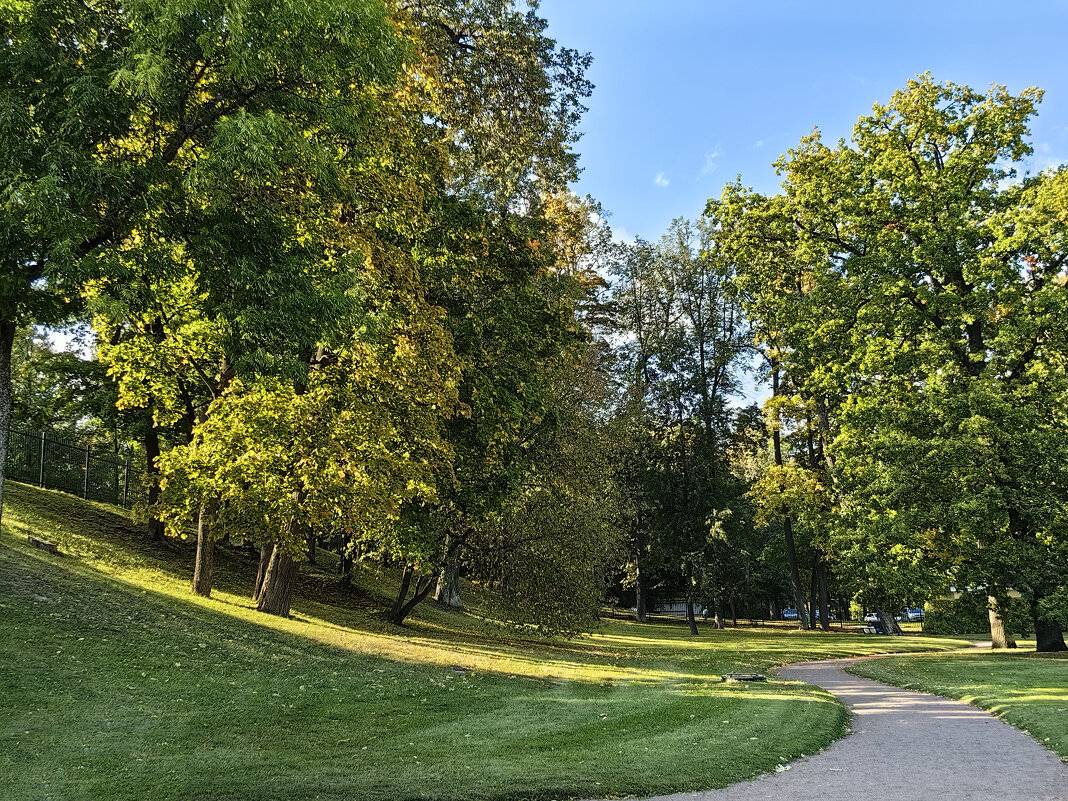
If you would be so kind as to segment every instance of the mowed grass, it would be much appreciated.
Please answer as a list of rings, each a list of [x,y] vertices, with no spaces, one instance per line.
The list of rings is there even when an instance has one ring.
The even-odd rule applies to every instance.
[[[1063,758],[1068,759],[1068,654],[1037,654],[1031,641],[1031,651],[1003,652],[970,652],[887,657],[857,664],[849,668],[849,672],[895,685],[959,699],[991,711],[1010,723],[1026,731]]]
[[[8,482],[0,547],[0,786],[3,799],[533,799],[641,795],[724,786],[817,750],[844,732],[847,713],[829,694],[795,682],[720,684],[725,671],[764,670],[785,662],[905,649],[958,647],[963,644],[917,637],[895,638],[750,629],[688,635],[684,626],[607,620],[588,636],[558,641],[521,637],[489,620],[491,606],[483,600],[479,615],[456,615],[426,604],[404,629],[387,624],[381,614],[391,587],[388,577],[364,572],[355,589],[342,589],[328,573],[303,572],[290,620],[261,615],[247,599],[255,570],[254,556],[222,547],[217,560],[214,598],[197,599],[188,592],[192,547],[145,544],[140,527],[111,507]],[[55,556],[27,547],[27,533],[56,542],[64,555]]]

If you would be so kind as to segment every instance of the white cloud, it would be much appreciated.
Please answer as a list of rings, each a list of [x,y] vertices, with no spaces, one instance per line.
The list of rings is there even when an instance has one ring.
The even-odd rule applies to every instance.
[[[669,186],[670,182],[666,177],[663,171],[657,173],[656,177],[654,178],[654,182],[658,187],[665,188]]]
[[[699,173],[697,177],[698,180],[715,171],[717,167],[716,160],[720,154],[718,150],[711,153],[706,153],[704,159],[705,157],[704,165]]]
[[[629,244],[634,242],[635,238],[623,225],[612,227],[612,240],[617,243],[624,244]]]

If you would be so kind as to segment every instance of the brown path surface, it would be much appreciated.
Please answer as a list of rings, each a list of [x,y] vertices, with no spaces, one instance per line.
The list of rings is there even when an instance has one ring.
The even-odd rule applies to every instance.
[[[787,666],[778,670],[780,677],[819,685],[840,698],[851,710],[853,732],[818,754],[791,764],[790,769],[718,790],[657,797],[660,801],[900,801],[1068,801],[1068,767],[1054,754],[1023,733],[982,710],[954,700],[900,689],[845,673],[841,668],[858,660],[835,660]]]

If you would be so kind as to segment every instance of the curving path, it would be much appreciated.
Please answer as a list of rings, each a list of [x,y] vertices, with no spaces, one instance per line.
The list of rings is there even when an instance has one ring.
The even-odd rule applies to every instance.
[[[982,710],[957,701],[897,688],[847,674],[841,668],[859,659],[803,663],[778,669],[779,677],[816,684],[840,698],[852,712],[852,733],[818,754],[791,764],[791,769],[717,790],[661,796],[657,801],[907,801],[1068,801],[1068,767],[1054,754],[1017,729]]]

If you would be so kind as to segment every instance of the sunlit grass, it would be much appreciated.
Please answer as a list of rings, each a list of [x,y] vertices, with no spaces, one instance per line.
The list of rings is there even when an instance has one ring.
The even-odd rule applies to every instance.
[[[1015,652],[969,652],[890,657],[853,666],[850,672],[896,685],[960,699],[991,711],[1030,734],[1064,758],[1068,759],[1068,654],[1039,654],[1034,652],[1035,641],[1020,641],[1020,649]]]
[[[607,620],[590,635],[559,642],[525,638],[492,622],[492,602],[470,586],[466,593],[480,615],[456,615],[427,604],[404,630],[388,625],[382,614],[391,577],[362,572],[354,590],[342,590],[327,573],[305,572],[299,583],[290,620],[259,614],[247,598],[256,564],[251,556],[221,548],[212,600],[189,594],[190,544],[176,548],[144,543],[139,527],[112,508],[9,482],[0,559],[0,780],[4,798],[313,798],[410,799],[546,798],[657,793],[725,785],[814,751],[842,733],[847,718],[841,705],[823,692],[797,683],[719,684],[723,672],[761,670],[786,662],[889,650],[947,647],[945,640],[751,630],[707,631],[694,640],[683,626]],[[56,542],[64,555],[53,557],[24,544],[28,532]]]

